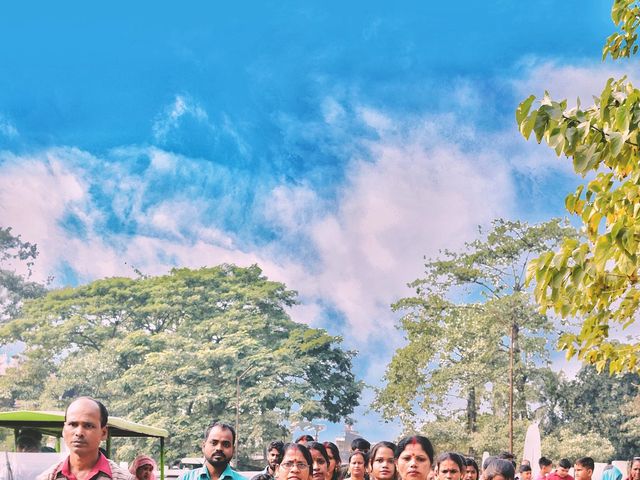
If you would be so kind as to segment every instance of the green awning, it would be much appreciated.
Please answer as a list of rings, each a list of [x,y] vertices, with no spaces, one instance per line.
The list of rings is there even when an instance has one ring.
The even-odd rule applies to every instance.
[[[60,436],[61,434],[64,421],[64,412],[58,411],[24,411],[16,411],[0,412],[0,427],[13,428],[31,428],[36,429],[44,434],[56,436]],[[109,433],[109,437],[144,437],[167,438],[169,434],[167,430],[133,422],[120,418],[110,416],[108,421]]]

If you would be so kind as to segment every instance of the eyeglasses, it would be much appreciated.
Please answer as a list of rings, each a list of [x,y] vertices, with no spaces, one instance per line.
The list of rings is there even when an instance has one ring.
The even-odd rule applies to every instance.
[[[279,466],[285,470],[290,470],[295,466],[299,470],[304,470],[309,468],[309,465],[305,463],[299,462],[286,462],[279,464],[281,465]]]

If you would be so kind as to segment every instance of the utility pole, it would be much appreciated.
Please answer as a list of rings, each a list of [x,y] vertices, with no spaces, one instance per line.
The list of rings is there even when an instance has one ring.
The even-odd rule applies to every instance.
[[[239,448],[239,417],[240,395],[240,380],[253,368],[253,364],[244,370],[241,374],[236,377],[236,419],[235,423],[236,439],[234,447],[235,447],[234,452],[235,464],[236,468],[238,464]]]
[[[514,408],[514,348],[516,327],[514,323],[511,324],[510,345],[510,372],[509,395],[509,452],[513,453],[513,430]]]

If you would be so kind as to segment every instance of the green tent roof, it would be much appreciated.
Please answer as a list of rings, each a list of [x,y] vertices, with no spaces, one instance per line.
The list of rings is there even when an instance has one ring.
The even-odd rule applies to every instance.
[[[16,411],[0,412],[0,427],[13,428],[33,428],[38,430],[45,434],[57,436],[61,435],[64,419],[64,412],[58,411]],[[164,429],[145,425],[128,421],[124,419],[110,416],[108,421],[109,433],[110,437],[147,437],[164,438],[168,437],[168,431]]]

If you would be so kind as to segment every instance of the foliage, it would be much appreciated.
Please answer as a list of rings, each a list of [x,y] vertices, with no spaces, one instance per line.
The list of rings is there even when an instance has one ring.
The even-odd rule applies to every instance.
[[[455,415],[452,399],[459,398],[466,402],[466,432],[476,431],[479,405],[485,400],[494,413],[506,418],[508,371],[508,337],[513,327],[516,337],[514,348],[516,363],[516,417],[524,419],[528,417],[527,400],[536,397],[528,382],[539,364],[546,359],[546,336],[552,328],[548,320],[536,312],[524,287],[524,266],[529,256],[545,250],[573,231],[556,220],[537,225],[498,220],[485,237],[466,244],[463,253],[445,251],[440,259],[427,261],[424,277],[410,284],[416,291],[416,296],[401,299],[392,308],[403,313],[399,326],[406,334],[408,344],[396,352],[385,374],[386,386],[378,392],[374,406],[387,418],[399,417],[407,429],[421,428],[414,424],[416,406],[431,415]],[[452,297],[461,297],[460,289],[466,290],[468,297],[483,300],[469,303],[454,301]]]
[[[629,373],[611,376],[598,373],[595,367],[586,365],[578,373],[574,379],[566,380],[560,376],[550,377],[542,395],[544,403],[539,413],[542,418],[541,426],[543,437],[549,435],[559,439],[561,431],[570,430],[578,437],[588,432],[609,440],[615,458],[627,458],[634,455],[640,448],[640,442],[637,435],[633,435],[633,427],[640,419],[640,411],[633,410],[640,396],[640,375]],[[550,410],[549,405],[555,407]]]
[[[29,280],[31,273],[31,269],[38,254],[36,245],[22,240],[19,235],[13,235],[11,227],[0,227],[0,321],[5,321],[17,315],[23,300],[37,297],[44,294],[45,290],[42,285]],[[18,273],[10,267],[15,262],[24,264],[27,271],[26,276]]]
[[[621,32],[615,32],[607,38],[603,52],[603,60],[609,55],[614,59],[629,57],[636,54],[638,50],[636,30],[640,24],[640,7],[636,0],[615,0],[612,8],[611,17],[615,25],[620,28]]]
[[[521,103],[515,113],[521,134],[528,139],[533,132],[538,143],[545,141],[557,154],[572,158],[574,171],[583,177],[589,175],[589,180],[566,197],[565,206],[570,213],[579,217],[583,224],[584,240],[568,239],[556,250],[544,252],[530,263],[527,278],[536,282],[534,294],[543,312],[550,308],[563,317],[577,316],[584,317],[579,333],[565,333],[558,344],[570,358],[574,356],[601,369],[608,365],[610,373],[639,370],[640,345],[636,339],[624,344],[610,335],[615,328],[626,330],[635,320],[635,313],[640,305],[638,278],[640,238],[640,168],[639,160],[640,91],[624,78],[619,80],[609,79],[593,105],[583,109],[579,101],[575,107],[569,109],[566,101],[553,101],[546,92],[538,107],[532,109],[535,97],[531,96]],[[608,37],[603,56],[624,57],[637,53],[638,4],[634,1],[615,0],[612,11],[612,19],[623,31]]]
[[[570,427],[563,427],[556,435],[546,436],[542,438],[542,452],[553,452],[554,458],[564,458],[575,459],[590,456],[597,462],[602,462],[607,463],[614,455],[614,447],[608,439],[595,432],[587,431],[577,431]]]
[[[9,370],[0,385],[4,396],[41,407],[60,407],[77,395],[91,395],[104,400],[114,414],[138,421],[167,428],[171,435],[168,445],[169,459],[198,452],[203,430],[212,419],[218,418],[235,423],[237,381],[240,387],[239,408],[241,413],[239,432],[241,450],[285,436],[285,421],[294,414],[306,419],[323,418],[334,422],[348,417],[357,404],[361,386],[351,371],[353,352],[340,349],[341,339],[292,321],[285,309],[294,304],[296,295],[282,284],[267,280],[257,266],[242,268],[230,265],[197,270],[175,269],[168,275],[156,277],[103,279],[79,287],[53,291],[46,296],[25,305],[23,315],[0,329],[0,337],[4,343],[20,340],[26,344],[19,366]],[[131,457],[132,449],[123,442],[119,454]]]

